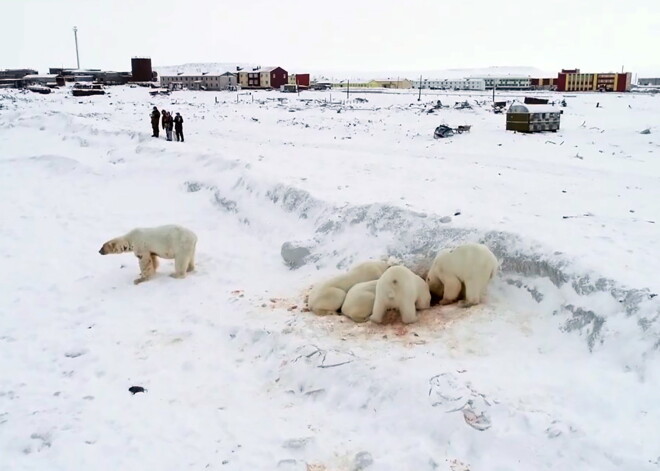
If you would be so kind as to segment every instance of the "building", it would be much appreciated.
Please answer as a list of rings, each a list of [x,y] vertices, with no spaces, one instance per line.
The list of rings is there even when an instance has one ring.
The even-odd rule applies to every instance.
[[[42,74],[40,75],[34,74],[30,75],[23,76],[24,86],[35,85],[41,85],[51,87],[64,85],[64,79],[61,75],[53,74]]]
[[[192,75],[186,74],[181,74],[173,76],[166,76],[164,75],[160,77],[160,83],[162,87],[170,89],[181,89],[186,88],[192,90],[235,90],[237,86],[237,80],[236,75],[230,72],[226,72],[222,74],[196,74]]]
[[[422,79],[421,88],[425,89],[440,90],[485,90],[485,80],[478,78],[468,78],[464,79]],[[420,88],[420,80],[410,82],[413,88]]]
[[[630,91],[632,77],[632,73],[581,73],[579,69],[562,69],[557,78],[557,91],[592,91],[615,92],[625,92]]]
[[[379,88],[398,89],[408,89],[412,88],[412,82],[407,79],[391,79],[378,79],[374,80]]]
[[[5,69],[0,71],[0,79],[21,79],[27,75],[37,75],[38,71],[31,69]]]
[[[248,71],[238,71],[238,84],[243,88],[260,89],[280,89],[281,86],[289,83],[289,75],[287,71],[280,67],[268,67],[262,68],[258,67]]]
[[[556,132],[560,126],[560,119],[561,111],[551,106],[542,104],[529,104],[513,103],[507,112],[506,130],[522,132],[538,132],[549,131]]]
[[[537,90],[557,90],[557,78],[531,78],[531,88]]]
[[[95,80],[99,83],[106,85],[124,85],[132,81],[132,72],[125,72],[103,71],[95,74]]]
[[[288,81],[288,85],[296,85],[300,89],[308,89],[310,86],[310,74],[289,74]]]
[[[378,88],[380,85],[374,80],[369,81],[365,81],[355,80],[357,81],[343,80],[345,81],[336,82],[332,84],[332,88],[347,88],[351,89],[372,88]]]
[[[488,76],[483,77],[473,77],[471,78],[483,79],[485,83],[485,89],[490,90],[494,88],[501,90],[527,90],[531,89],[531,77],[513,76],[504,76],[500,77]]]
[[[0,78],[0,89],[15,88],[19,89],[25,87],[25,82],[23,78]]]
[[[268,88],[279,89],[283,85],[288,84],[288,72],[280,67],[267,67],[259,70],[260,76],[260,87],[264,88]]]
[[[643,86],[660,86],[660,78],[642,78],[638,79],[638,85]]]
[[[135,57],[131,59],[131,69],[132,81],[137,82],[150,82],[154,80],[154,75],[153,73],[151,59],[149,58],[143,58]]]

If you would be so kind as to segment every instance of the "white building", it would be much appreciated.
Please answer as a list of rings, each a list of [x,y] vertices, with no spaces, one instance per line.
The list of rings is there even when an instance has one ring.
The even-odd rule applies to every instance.
[[[161,87],[170,89],[185,88],[192,90],[235,90],[237,85],[236,75],[230,72],[226,72],[222,74],[198,74],[192,75],[186,74],[182,74],[171,76],[160,76]]]
[[[526,90],[531,89],[531,77],[513,76],[503,76],[499,77],[493,76],[485,76],[481,77],[475,77],[473,78],[484,80],[486,89],[493,89],[494,85],[497,89],[506,90]]]
[[[485,90],[485,80],[478,78],[467,78],[463,79],[422,79],[421,88],[428,89],[451,90]],[[413,88],[420,88],[420,81],[418,80],[412,82]]]

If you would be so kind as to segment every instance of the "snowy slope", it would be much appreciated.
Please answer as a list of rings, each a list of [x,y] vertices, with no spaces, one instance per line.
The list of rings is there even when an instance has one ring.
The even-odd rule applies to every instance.
[[[368,103],[338,104],[346,95],[315,92],[298,96],[269,92],[246,94],[178,92],[168,97],[150,98],[144,89],[114,88],[104,97],[73,99],[63,89],[47,96],[0,91],[0,255],[5,262],[0,288],[0,470],[136,469],[419,470],[493,470],[516,469],[654,470],[660,468],[658,334],[658,261],[660,181],[657,96],[593,95],[568,96],[560,133],[525,135],[504,132],[504,118],[475,105],[489,94],[426,94],[420,104],[409,94],[363,94]],[[303,311],[305,288],[361,259],[392,254],[422,270],[439,247],[468,240],[486,241],[504,262],[484,306],[432,308],[413,326],[355,324],[340,316],[320,318]],[[100,244],[134,227],[177,222],[194,230],[199,236],[197,271],[183,281],[167,277],[173,263],[164,261],[158,278],[136,287],[137,263],[132,255],[99,256]],[[151,138],[148,113],[153,105],[183,114],[186,143]],[[431,138],[435,125],[472,124],[472,131],[441,142]],[[424,113],[439,98],[447,105],[469,98],[475,109]],[[291,260],[290,247],[305,247],[307,258]],[[127,388],[138,385],[148,390],[131,396]]]

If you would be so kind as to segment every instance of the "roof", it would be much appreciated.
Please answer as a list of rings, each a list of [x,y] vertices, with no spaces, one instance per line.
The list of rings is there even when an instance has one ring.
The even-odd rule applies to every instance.
[[[535,104],[525,104],[516,102],[511,105],[508,112],[529,113],[558,113],[561,111],[559,109],[551,105]]]
[[[55,79],[59,76],[56,74],[43,74],[39,75],[34,74],[30,75],[27,75],[22,78],[26,80],[35,79]]]

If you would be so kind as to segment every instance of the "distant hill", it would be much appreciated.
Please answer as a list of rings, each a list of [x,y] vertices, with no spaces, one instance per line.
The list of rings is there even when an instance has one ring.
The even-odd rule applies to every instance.
[[[535,67],[523,66],[495,66],[479,68],[411,70],[392,70],[376,71],[308,69],[299,67],[290,67],[285,64],[278,64],[291,73],[310,73],[313,78],[335,81],[348,79],[357,81],[359,80],[407,78],[412,80],[416,79],[421,75],[427,78],[462,78],[476,76],[506,76],[555,77],[558,71],[544,71]],[[223,63],[189,63],[187,64],[154,67],[159,75],[194,74],[208,73],[213,74],[220,74],[228,71],[235,72],[237,66],[247,70],[260,66],[268,66],[273,64]]]

